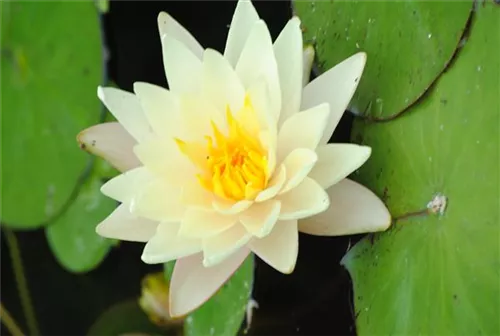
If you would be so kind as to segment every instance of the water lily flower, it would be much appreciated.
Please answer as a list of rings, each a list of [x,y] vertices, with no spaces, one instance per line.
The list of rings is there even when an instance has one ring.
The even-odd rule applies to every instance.
[[[158,17],[164,64],[169,90],[147,83],[134,83],[134,94],[113,88],[98,88],[98,96],[119,122],[96,125],[79,134],[79,141],[91,152],[103,157],[123,172],[102,186],[102,192],[122,204],[96,228],[99,235],[124,240],[146,242],[142,258],[145,263],[161,263],[177,259],[170,286],[170,315],[177,316],[188,313],[210,298],[252,252],[281,273],[291,273],[295,267],[298,251],[298,232],[324,236],[344,235],[385,230],[390,224],[390,215],[384,205],[371,191],[346,178],[369,158],[371,148],[352,144],[328,144],[329,139],[354,93],[363,71],[367,55],[359,53],[347,59],[306,85],[311,58],[311,48],[304,53],[299,19],[293,16],[273,43],[266,24],[261,20],[251,2],[238,1],[223,54],[211,49],[204,49],[190,33],[165,12]]]

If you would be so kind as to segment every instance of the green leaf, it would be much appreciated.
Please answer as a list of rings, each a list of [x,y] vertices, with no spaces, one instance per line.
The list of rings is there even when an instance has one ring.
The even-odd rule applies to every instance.
[[[108,216],[116,207],[117,203],[113,200],[103,195],[100,191],[102,185],[102,181],[99,175],[95,174],[96,170],[94,169],[93,173],[82,186],[77,197],[66,211],[50,225],[45,230],[49,245],[58,262],[68,271],[77,273],[82,272],[86,272],[98,266],[105,257],[113,244],[113,240],[107,239],[100,236],[94,231],[97,224]],[[100,159],[95,161],[95,166],[99,165]]]
[[[398,1],[321,1],[294,1],[295,9],[302,21],[305,42],[314,43],[320,67],[325,71],[357,52],[364,51],[368,54],[367,64],[358,88],[349,109],[357,114],[367,114],[372,117],[390,117],[402,111],[420,97],[443,71],[451,59],[462,36],[472,8],[472,1]]]
[[[357,179],[380,195],[386,194],[386,202],[393,216],[400,217],[406,213],[425,208],[429,201],[439,193],[447,197],[447,206],[443,214],[415,215],[402,218],[387,232],[375,235],[374,239],[365,238],[345,256],[343,262],[351,274],[354,283],[355,312],[357,316],[358,335],[500,335],[500,303],[498,299],[500,278],[500,221],[498,208],[500,203],[499,152],[500,104],[498,92],[500,85],[500,32],[499,28],[500,8],[489,1],[478,6],[472,24],[470,37],[451,68],[441,77],[426,99],[397,119],[386,123],[369,123],[356,120],[353,139],[373,147],[372,157],[360,170]]]
[[[78,149],[75,137],[83,129],[98,122],[100,114],[100,103],[96,96],[96,87],[100,84],[103,72],[98,17],[94,4],[90,2],[55,1],[49,2],[10,1],[1,3],[1,25],[2,55],[0,65],[2,106],[2,127],[1,131],[2,151],[1,193],[2,223],[12,228],[31,229],[41,226],[59,212],[68,200],[89,159],[88,155]]]
[[[170,283],[172,277],[175,264],[175,260],[164,263],[163,266],[164,276],[167,282]]]
[[[184,325],[184,332],[185,336],[213,335],[222,336],[235,336],[240,328],[245,315],[247,303],[251,297],[253,283],[254,263],[253,255],[250,255],[234,274],[212,298],[186,318]]]

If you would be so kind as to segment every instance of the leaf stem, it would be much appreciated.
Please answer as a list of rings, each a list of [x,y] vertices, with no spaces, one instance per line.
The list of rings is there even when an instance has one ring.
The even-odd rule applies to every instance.
[[[1,321],[6,327],[11,334],[13,336],[23,336],[24,334],[12,316],[9,312],[0,301],[0,319]]]

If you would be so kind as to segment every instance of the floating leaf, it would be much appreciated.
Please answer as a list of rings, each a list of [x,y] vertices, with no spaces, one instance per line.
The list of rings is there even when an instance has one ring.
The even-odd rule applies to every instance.
[[[351,274],[354,284],[358,335],[500,335],[500,303],[498,299],[500,278],[500,236],[499,146],[500,104],[498,92],[500,85],[500,32],[499,28],[500,10],[491,1],[479,5],[472,21],[471,35],[452,67],[441,77],[426,99],[397,119],[386,123],[371,123],[356,121],[353,133],[354,140],[373,147],[372,157],[359,171],[358,179],[380,195],[384,194],[392,214],[397,217],[424,208],[438,194],[446,198],[447,205],[442,215],[438,213],[421,216],[411,215],[401,219],[389,231],[361,241],[345,256],[343,262]]]
[[[98,15],[92,2],[61,1],[57,2],[1,1],[1,28],[2,50],[1,64],[2,128],[1,132],[2,150],[2,178],[1,193],[2,223],[12,228],[26,229],[39,227],[60,211],[69,198],[89,159],[87,155],[77,149],[75,138],[79,131],[99,121],[100,104],[96,96],[96,87],[100,84],[102,75],[101,41],[99,31]]]
[[[450,61],[460,41],[472,8],[472,1],[460,1],[456,2],[438,1],[325,1],[294,1],[295,9],[301,19],[304,30],[305,41],[315,44],[318,60],[322,70],[327,70],[356,52],[365,51],[368,55],[367,65],[357,91],[349,108],[356,113],[365,113],[373,117],[389,117],[399,113],[421,96],[442,72]]]

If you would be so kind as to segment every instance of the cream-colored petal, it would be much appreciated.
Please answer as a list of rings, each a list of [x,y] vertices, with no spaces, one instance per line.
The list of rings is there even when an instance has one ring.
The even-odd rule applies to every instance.
[[[249,208],[254,202],[249,200],[241,200],[236,202],[223,200],[219,198],[216,198],[212,201],[212,205],[215,210],[221,214],[230,215],[234,215],[242,212]]]
[[[310,77],[315,55],[314,47],[310,45],[308,45],[304,47],[303,54],[303,74],[302,79],[303,81],[302,84],[304,88],[309,82]]]
[[[302,33],[300,27],[300,21],[298,17],[293,17],[286,25],[279,35],[274,44],[274,52],[277,64],[282,98],[282,105],[278,125],[280,125],[293,114],[299,112],[302,87],[303,65],[303,50]]]
[[[163,59],[166,76],[170,91],[180,94],[187,93],[199,93],[201,89],[201,83],[202,63],[200,59],[189,49],[185,45],[174,38],[170,34],[166,34],[161,37],[163,53]]]
[[[330,203],[328,195],[322,187],[316,182],[313,179],[306,177],[298,186],[288,192],[278,196],[277,200],[281,200],[282,204],[279,220],[289,220],[300,219],[315,215],[324,211],[329,207]]]
[[[155,235],[149,240],[144,249],[141,258],[144,262],[150,264],[162,263],[192,255],[201,251],[201,240],[182,237],[178,235],[180,224],[171,222],[163,222],[158,225]]]
[[[366,53],[360,52],[338,64],[305,86],[302,96],[302,109],[306,109],[325,102],[329,104],[331,113],[321,139],[321,144],[326,144],[330,138],[335,128],[353,96],[361,77],[366,61]]]
[[[169,91],[159,86],[147,83],[137,82],[134,85],[134,91],[139,99],[144,112],[154,133],[158,136],[165,138],[171,139],[175,137],[183,137],[183,131],[179,128],[180,118],[180,105],[177,97]]]
[[[101,191],[103,194],[120,202],[129,202],[138,192],[143,185],[153,180],[154,176],[144,167],[139,167],[123,173],[115,177],[108,181],[101,187]]]
[[[158,26],[160,37],[166,34],[171,36],[185,45],[197,58],[201,59],[203,52],[203,47],[199,43],[189,32],[171,16],[165,12],[161,12],[158,16]]]
[[[234,215],[222,215],[214,211],[195,208],[188,208],[183,216],[180,229],[179,234],[187,238],[196,238],[203,239],[212,237],[228,229],[238,221],[238,217]]]
[[[298,255],[298,239],[297,220],[290,220],[288,221],[278,221],[269,235],[262,239],[254,238],[249,244],[250,249],[265,262],[277,270],[285,274],[293,273]]]
[[[315,180],[325,189],[326,189],[343,179],[364,164],[371,154],[371,148],[366,146],[361,146],[354,144],[328,144],[319,147],[316,152],[318,156],[318,161],[308,176]]]
[[[205,97],[212,102],[215,108],[221,111],[225,111],[228,104],[233,113],[239,111],[243,105],[245,97],[245,90],[239,78],[229,62],[218,51],[211,49],[205,49],[203,56],[202,85],[202,90]]]
[[[91,154],[98,156],[104,159],[117,169],[123,172],[140,166],[141,163],[133,152],[133,147],[137,142],[123,127],[119,122],[109,122],[107,123],[99,124],[86,129],[80,132],[77,137],[80,147]]]
[[[147,242],[155,234],[158,222],[139,217],[131,214],[128,208],[125,204],[121,204],[105,219],[96,227],[96,232],[103,237],[128,241]]]
[[[299,231],[313,235],[330,236],[349,235],[370,232],[374,232],[386,230],[391,225],[391,215],[384,204],[373,192],[361,185],[349,179],[344,179],[327,190],[332,205],[324,212],[309,218],[303,219],[299,221]]]
[[[247,93],[255,113],[257,121],[256,127],[249,127],[246,124],[245,127],[249,128],[249,132],[253,135],[263,131],[277,133],[277,121],[276,117],[272,111],[270,92],[265,78],[261,78],[256,81],[247,89]]]
[[[278,135],[277,150],[277,162],[279,163],[290,153],[297,148],[303,148],[315,150],[320,141],[324,128],[328,121],[329,111],[328,104],[322,104],[293,115],[283,123]]]
[[[223,134],[227,129],[227,124],[225,114],[225,110],[220,110],[215,108],[211,101],[202,96],[192,95],[185,95],[180,99],[181,113],[180,115],[182,124],[182,126],[190,137],[188,137],[181,140],[198,141],[204,145],[206,142],[206,136],[212,136],[213,132],[211,122],[215,123]]]
[[[131,135],[139,142],[143,141],[148,138],[151,133],[151,130],[149,124],[138,99],[134,94],[118,89],[110,87],[100,87],[99,85],[97,92],[98,97],[107,108],[126,130]]]
[[[249,242],[252,237],[240,223],[232,226],[228,229],[221,233],[212,237],[203,240],[203,250],[204,254],[203,265],[206,267],[211,267],[222,262],[227,258]]]
[[[249,233],[259,238],[262,238],[266,236],[270,233],[278,219],[279,213],[280,215],[281,204],[279,201],[273,200],[268,200],[270,201],[260,203],[256,203],[241,215],[240,219],[241,223]]]
[[[263,202],[268,200],[276,196],[283,187],[286,182],[287,172],[286,174],[286,169],[284,165],[280,165],[276,171],[274,175],[269,182],[267,188],[262,191],[256,196],[255,201],[258,202]]]
[[[169,306],[170,316],[177,317],[185,315],[191,312],[200,306],[212,296],[228,279],[240,266],[249,254],[251,252],[246,248],[242,248],[229,257],[223,262],[212,267],[207,268],[203,266],[203,254],[201,253],[177,260],[170,283]]]
[[[224,56],[234,68],[235,67],[239,59],[244,46],[255,23],[259,20],[259,16],[254,7],[251,1],[238,1],[230,26],[227,38],[224,52]]]
[[[210,192],[201,186],[199,182],[194,179],[186,180],[182,188],[181,203],[187,207],[192,207],[200,209],[209,210],[213,210],[213,205],[214,195]]]
[[[268,87],[270,100],[270,113],[278,120],[281,107],[281,92],[277,65],[270,34],[265,23],[260,20],[255,23],[251,31],[247,41],[243,49],[235,69],[244,87],[249,88],[256,82],[265,79]]]
[[[318,160],[317,153],[309,149],[303,148],[298,148],[294,150],[284,159],[283,164],[285,167],[287,174],[287,180],[283,188],[280,193],[284,193],[296,187],[306,178],[313,168]]]

